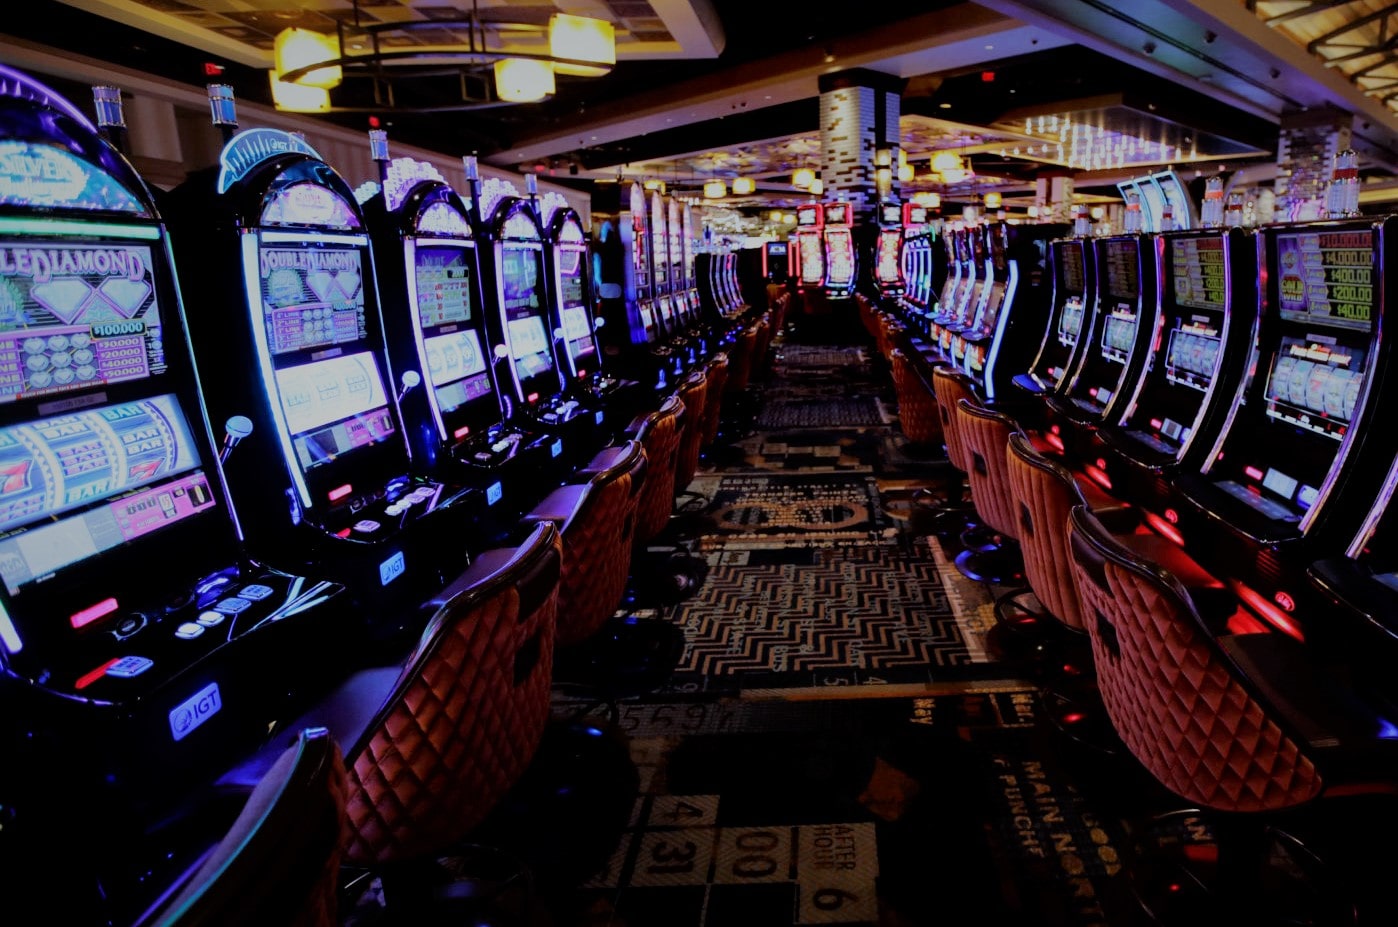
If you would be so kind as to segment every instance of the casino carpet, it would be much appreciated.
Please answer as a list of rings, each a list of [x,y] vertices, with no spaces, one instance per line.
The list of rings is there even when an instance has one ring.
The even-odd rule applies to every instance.
[[[688,488],[698,494],[672,543],[707,562],[709,571],[697,593],[679,603],[634,602],[627,615],[675,623],[686,637],[681,663],[667,688],[574,721],[575,747],[546,746],[512,802],[483,827],[478,842],[504,847],[530,864],[534,908],[511,919],[506,901],[479,902],[467,922],[636,927],[811,925],[1122,927],[1140,922],[1123,873],[1128,820],[1152,789],[1113,764],[1105,785],[1080,771],[1103,758],[1052,730],[1037,688],[992,658],[985,641],[997,588],[968,580],[955,570],[956,541],[916,533],[908,514],[913,492],[950,476],[944,462],[901,438],[895,422],[823,423],[815,430],[767,429],[759,406],[754,433],[734,436]],[[886,365],[853,334],[848,345],[801,343],[799,324],[775,340],[770,368],[752,387],[758,401],[786,401],[827,388],[897,414]],[[559,691],[554,706],[559,723],[590,706]],[[470,858],[447,866],[472,871]]]

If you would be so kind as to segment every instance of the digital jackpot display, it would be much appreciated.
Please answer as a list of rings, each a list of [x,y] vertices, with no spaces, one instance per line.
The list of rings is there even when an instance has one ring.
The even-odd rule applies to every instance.
[[[1105,252],[1102,270],[1106,281],[1106,294],[1115,299],[1135,301],[1140,297],[1139,280],[1139,258],[1136,241],[1132,239],[1113,239],[1105,242]]]
[[[420,242],[413,253],[413,268],[419,327],[428,377],[440,412],[449,413],[480,397],[490,395],[493,391],[487,365],[487,354],[482,345],[471,302],[471,251],[461,246],[431,245]]]
[[[579,377],[585,376],[596,363],[596,347],[592,334],[592,327],[586,306],[583,276],[586,252],[583,248],[560,246],[556,252],[560,285],[561,317],[566,347],[574,369]]]
[[[309,241],[305,244],[277,245],[263,243],[259,249],[259,284],[269,349],[273,356],[363,340],[366,336],[365,305],[362,249],[329,246]]]
[[[1085,269],[1082,243],[1077,241],[1060,242],[1055,249],[1059,258],[1058,264],[1059,278],[1065,290],[1080,296],[1085,292]]]
[[[151,247],[132,244],[80,244],[0,239],[0,403],[147,377],[166,370],[160,311],[155,284]]]
[[[1374,259],[1371,237],[1368,233],[1355,230],[1277,235],[1277,252],[1281,276],[1278,286],[1279,308],[1283,319],[1324,322],[1331,325],[1367,330],[1371,324],[1374,299]]]
[[[1173,278],[1175,304],[1184,307],[1209,310],[1222,310],[1225,304],[1227,282],[1223,241],[1221,237],[1177,239],[1171,242],[1171,266]]]

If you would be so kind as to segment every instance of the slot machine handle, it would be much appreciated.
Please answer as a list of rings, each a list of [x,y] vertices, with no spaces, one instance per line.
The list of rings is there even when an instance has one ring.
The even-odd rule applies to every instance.
[[[400,382],[401,386],[396,398],[400,404],[405,396],[413,389],[420,385],[422,381],[420,374],[416,371],[408,370],[403,372],[400,378]]]
[[[254,429],[253,423],[248,417],[241,415],[234,415],[227,419],[225,426],[225,433],[220,454],[220,465],[225,464],[232,452],[239,442],[250,435]]]

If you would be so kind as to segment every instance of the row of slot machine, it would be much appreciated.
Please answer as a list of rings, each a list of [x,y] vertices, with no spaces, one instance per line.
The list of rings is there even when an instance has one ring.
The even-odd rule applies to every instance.
[[[428,616],[420,606],[645,406],[608,368],[593,307],[587,230],[561,197],[524,195],[504,181],[475,179],[464,197],[427,164],[388,157],[386,139],[370,134],[381,179],[355,190],[299,136],[266,128],[239,131],[227,88],[211,88],[212,111],[226,138],[218,164],[157,195],[124,159],[119,94],[98,99],[99,128],[78,108],[29,76],[0,66],[0,683],[6,763],[0,774],[1,835],[13,880],[59,864],[70,891],[114,908],[142,862],[141,833],[266,737],[270,725],[364,662],[379,664],[413,644]]]
[[[598,282],[599,341],[609,363],[650,395],[665,393],[712,354],[729,343],[749,307],[739,287],[737,255],[730,251],[697,249],[692,206],[633,180],[599,186],[592,196],[594,279]]]
[[[1066,226],[1046,224],[1025,225],[991,222],[962,227],[945,227],[937,232],[923,231],[905,238],[899,268],[905,283],[898,301],[903,315],[939,358],[972,377],[986,399],[995,403],[1007,395],[1015,378],[1032,360],[1048,303],[1047,277],[1049,242],[1066,231]]]
[[[1048,310],[1013,336],[1029,345],[1029,359],[1005,388],[1001,375],[987,376],[985,396],[1034,420],[1041,412],[1047,440],[1084,474],[1140,511],[1149,527],[1177,544],[1229,587],[1248,610],[1275,630],[1303,640],[1357,668],[1367,688],[1392,705],[1392,647],[1398,639],[1398,507],[1391,503],[1398,484],[1398,433],[1390,424],[1398,408],[1398,384],[1393,377],[1392,339],[1382,337],[1386,292],[1391,292],[1395,222],[1390,216],[1282,224],[1252,230],[1217,228],[1088,239],[1056,238],[1048,244]],[[943,301],[956,302],[963,283],[952,262],[942,289]]]
[[[796,227],[789,237],[789,256],[799,288],[804,291],[822,290],[828,298],[837,299],[851,296],[858,282],[858,258],[854,235],[854,219],[852,203],[843,201],[826,203],[809,203],[798,206]]]

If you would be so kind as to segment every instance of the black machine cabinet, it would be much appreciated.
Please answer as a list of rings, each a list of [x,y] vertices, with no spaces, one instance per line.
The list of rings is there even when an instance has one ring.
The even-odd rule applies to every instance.
[[[1398,448],[1398,430],[1390,426],[1398,409],[1398,388],[1391,377],[1393,340],[1382,336],[1385,308],[1382,293],[1393,291],[1393,218],[1378,220],[1341,220],[1267,227],[1257,233],[1260,280],[1258,335],[1239,387],[1225,400],[1225,425],[1196,466],[1182,467],[1175,481],[1179,505],[1172,511],[1181,539],[1196,557],[1227,577],[1245,599],[1281,630],[1304,634],[1303,619],[1320,621],[1318,613],[1294,608],[1304,593],[1304,570],[1314,560],[1361,552],[1365,518],[1385,489],[1385,479]]]
[[[486,541],[543,496],[535,474],[551,461],[548,436],[505,421],[501,390],[486,322],[490,307],[482,292],[477,243],[464,202],[431,166],[402,157],[387,164],[380,190],[362,204],[373,239],[391,367],[400,379],[409,372],[420,379],[419,385],[401,391],[400,407],[415,466],[450,485],[469,485],[475,494],[454,504],[468,504],[482,521],[482,541]]]
[[[389,377],[371,241],[351,188],[301,138],[276,130],[251,128],[226,143],[217,168],[196,173],[169,195],[174,243],[189,304],[190,331],[212,421],[219,423],[244,415],[254,426],[224,466],[236,515],[251,549],[274,564],[316,565],[343,580],[366,608],[366,621],[391,632],[419,602],[465,565],[470,506],[449,507],[453,488],[414,474],[396,400],[401,386]]]
[[[0,857],[6,859],[0,883],[14,897],[33,897],[34,887],[61,884],[62,893],[44,899],[44,917],[56,923],[130,922],[149,898],[132,869],[163,864],[179,855],[142,837],[150,823],[175,812],[231,762],[261,745],[270,723],[286,715],[320,675],[298,656],[349,618],[342,586],[265,568],[243,556],[202,400],[166,230],[150,191],[128,162],[71,103],[19,72],[0,68],[0,352],[0,693],[5,761],[0,771]]]
[[[1049,243],[1049,269],[1052,275],[1050,308],[1038,350],[1025,373],[1013,377],[1015,385],[1034,395],[1045,396],[1056,390],[1065,379],[1077,351],[1089,305],[1094,301],[1096,282],[1094,252],[1089,239],[1057,239]]]

